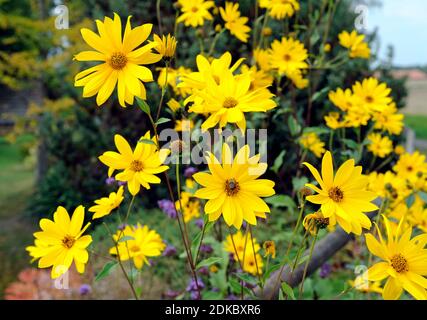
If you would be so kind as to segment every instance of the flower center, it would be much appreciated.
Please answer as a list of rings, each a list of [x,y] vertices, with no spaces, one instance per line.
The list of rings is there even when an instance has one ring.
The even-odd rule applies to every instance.
[[[127,61],[127,57],[122,53],[120,52],[116,52],[112,54],[110,61],[110,66],[114,69],[119,70],[123,69],[126,65],[128,60]]]
[[[316,218],[315,220],[316,226],[320,229],[325,229],[329,224],[329,218]]]
[[[213,75],[213,78],[216,84],[219,85],[220,83],[220,79],[218,75]]]
[[[284,60],[286,61],[290,61],[291,60],[291,56],[289,54],[285,54],[283,57]]]
[[[328,194],[331,199],[336,202],[341,202],[343,199],[344,195],[343,191],[339,188],[338,187],[334,187],[329,190]]]
[[[366,100],[367,103],[372,103],[374,100],[372,96],[367,96],[365,100]]]
[[[69,249],[72,248],[75,242],[75,238],[69,235],[66,235],[62,240],[62,242],[63,246]]]
[[[238,101],[232,97],[228,97],[224,100],[223,105],[223,107],[226,108],[231,108],[235,107],[238,103]]]
[[[409,271],[408,263],[406,259],[404,258],[402,254],[395,254],[391,259],[391,266],[399,273],[403,273]]]
[[[225,187],[225,191],[228,196],[233,196],[238,193],[238,192],[240,189],[240,187],[237,181],[233,178],[226,180]]]
[[[143,170],[143,164],[142,162],[137,160],[133,160],[130,165],[130,170],[131,170],[135,172],[139,172]]]
[[[133,245],[130,249],[131,252],[137,252],[141,249],[136,245]]]
[[[195,6],[191,8],[191,11],[194,13],[196,13],[198,10],[199,9]]]
[[[408,166],[407,169],[407,171],[412,172],[413,171],[413,167],[412,166]]]

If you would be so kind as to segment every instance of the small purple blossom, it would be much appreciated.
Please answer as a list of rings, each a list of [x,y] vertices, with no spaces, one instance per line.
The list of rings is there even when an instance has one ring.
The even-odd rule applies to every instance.
[[[193,175],[194,174],[198,171],[196,168],[192,167],[189,167],[184,170],[184,176],[187,178],[191,178]]]
[[[204,223],[203,219],[198,219],[196,220],[195,221],[195,225],[201,229],[203,228]]]
[[[199,268],[198,272],[202,275],[207,275],[209,274],[209,270],[208,267],[204,266],[200,268]]]
[[[179,291],[169,290],[165,292],[164,295],[166,298],[173,299],[177,297],[180,293]]]
[[[332,266],[330,264],[326,263],[324,263],[321,267],[319,272],[319,276],[322,278],[327,278],[330,274],[332,271]]]
[[[86,295],[90,293],[91,291],[91,286],[87,284],[84,284],[80,286],[79,291],[80,295]]]
[[[177,212],[175,206],[175,205],[172,201],[165,199],[163,199],[158,201],[158,205],[161,210],[171,218],[176,218],[177,216]]]
[[[194,279],[191,279],[189,284],[188,285],[186,289],[187,292],[198,291],[196,283]],[[200,289],[204,289],[205,287],[205,286],[201,279],[198,279],[197,281],[199,290]]]
[[[213,252],[213,249],[211,245],[207,244],[201,244],[200,249],[200,251],[204,253],[209,254]]]
[[[200,300],[201,298],[201,296],[199,292],[197,291],[192,291],[190,295],[191,299],[194,300]]]
[[[167,246],[163,252],[163,256],[169,257],[174,256],[177,254],[177,249],[172,245],[167,245]]]
[[[225,298],[227,299],[225,300],[238,300],[238,297],[233,294],[231,294]]]
[[[116,181],[114,177],[108,177],[105,181],[105,182],[107,185],[111,185],[115,183]]]

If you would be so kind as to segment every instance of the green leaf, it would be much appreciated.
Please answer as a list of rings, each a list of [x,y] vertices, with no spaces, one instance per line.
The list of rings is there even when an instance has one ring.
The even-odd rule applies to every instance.
[[[156,145],[156,144],[153,140],[149,139],[142,138],[137,142],[142,143]]]
[[[414,204],[415,200],[415,194],[413,193],[406,199],[406,203],[408,208],[412,206]]]
[[[293,290],[286,282],[282,282],[282,289],[283,293],[289,297],[293,300],[296,300]]]
[[[293,200],[290,196],[286,195],[275,195],[271,197],[269,197],[264,199],[265,201],[266,202],[274,207],[278,208],[280,207],[295,208],[296,206]]]
[[[247,283],[253,284],[257,284],[257,279],[256,279],[252,276],[248,274],[244,273],[236,273],[235,275],[241,280],[242,280]]]
[[[142,99],[138,97],[136,97],[136,100],[139,107],[144,113],[148,114],[152,113],[150,111],[150,108],[148,104]]]
[[[421,199],[425,202],[427,202],[427,193],[422,191],[421,190],[418,194]]]
[[[230,288],[232,289],[233,293],[238,294],[242,293],[241,292],[242,287],[240,282],[234,278],[230,278],[229,281]],[[251,295],[251,291],[247,288],[243,286],[243,290],[244,294],[249,295]]]
[[[157,125],[158,125],[169,122],[170,120],[171,122],[171,119],[162,117],[158,119],[155,123]]]
[[[111,261],[107,263],[106,263],[101,271],[97,274],[95,278],[95,282],[96,282],[107,277],[118,264],[117,261]]]
[[[209,266],[213,264],[218,263],[222,261],[222,258],[220,257],[211,257],[206,259],[205,259],[201,261],[197,264],[196,269],[198,269],[202,267]]]
[[[301,130],[301,126],[299,125],[297,121],[293,116],[289,116],[288,120],[288,124],[290,132],[292,136],[297,136]]]
[[[324,96],[326,96],[326,93],[329,92],[330,88],[328,87],[326,87],[321,90],[313,94],[312,99],[313,102]]]
[[[342,139],[342,143],[343,141],[345,145],[350,148],[354,150],[358,149],[359,148],[359,144],[355,141],[350,139]]]
[[[265,280],[268,279],[271,273],[277,270],[281,267],[281,266],[280,262],[279,264],[271,265],[269,266],[268,271],[267,269],[263,275],[263,279]]]
[[[275,160],[273,166],[271,168],[272,171],[277,174],[283,163],[284,157],[286,153],[286,150],[282,150],[281,152]]]
[[[134,240],[135,238],[131,236],[123,236],[125,237],[121,237],[118,242],[123,242],[131,240]]]

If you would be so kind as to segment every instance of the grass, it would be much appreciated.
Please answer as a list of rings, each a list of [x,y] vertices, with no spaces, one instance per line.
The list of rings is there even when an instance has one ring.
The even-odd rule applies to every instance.
[[[414,130],[416,134],[416,138],[419,139],[427,140],[427,115],[405,115],[405,125]]]
[[[16,144],[10,144],[0,137],[0,241],[0,299],[3,295],[3,291],[11,281],[15,281],[17,274],[30,263],[25,248],[32,240],[32,225],[24,215],[28,199],[33,191],[34,175],[34,171],[30,164],[26,161],[25,153],[23,151],[23,147],[32,137],[25,137],[18,140]]]

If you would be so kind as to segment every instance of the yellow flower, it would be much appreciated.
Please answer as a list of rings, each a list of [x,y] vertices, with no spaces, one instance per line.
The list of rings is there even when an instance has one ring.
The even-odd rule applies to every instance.
[[[214,1],[196,0],[178,0],[178,3],[180,6],[182,14],[178,18],[176,22],[179,23],[184,22],[184,25],[188,27],[189,26],[195,28],[199,26],[203,26],[205,20],[212,20],[213,18],[210,12],[209,13],[209,9],[215,6]]]
[[[340,88],[339,88],[335,91],[330,91],[329,94],[329,100],[337,107],[342,111],[347,111],[355,106],[356,102],[352,92],[350,89],[346,89],[345,91]]]
[[[268,71],[271,69],[270,62],[270,56],[268,52],[268,50],[265,50],[260,48],[256,48],[253,53],[254,58],[256,62],[261,70]]]
[[[273,82],[273,77],[265,71],[261,69],[258,70],[256,66],[253,66],[249,68],[247,65],[242,65],[241,69],[241,73],[243,74],[250,73],[251,81],[250,88],[251,90],[255,90],[261,88],[265,88],[271,86]]]
[[[212,273],[214,273],[218,272],[219,269],[217,265],[214,264],[209,267],[209,271]]]
[[[43,230],[34,233],[35,241],[35,246],[28,247],[27,250],[36,259],[40,259],[38,263],[38,268],[47,268],[52,267],[51,276],[54,279],[66,273],[74,261],[76,268],[79,273],[83,273],[88,259],[88,253],[87,248],[92,241],[92,237],[88,235],[83,236],[84,231],[89,227],[90,223],[86,224],[83,228],[84,216],[84,207],[80,206],[76,208],[71,218],[65,208],[59,206],[54,214],[54,219],[50,220],[45,218],[40,220],[40,228]]]
[[[148,131],[143,138],[148,141],[150,140],[154,143],[147,143],[143,141],[139,142],[133,151],[127,141],[121,135],[116,134],[114,138],[116,147],[119,152],[108,151],[103,153],[99,158],[100,161],[109,167],[108,175],[111,176],[115,170],[123,170],[115,176],[116,180],[126,182],[130,193],[135,196],[139,191],[141,184],[145,189],[150,189],[150,183],[157,184],[161,182],[160,178],[154,175],[165,171],[170,167],[162,165],[170,151],[164,148],[158,151],[155,142],[155,137],[151,138]]]
[[[278,106],[272,98],[273,94],[266,88],[261,88],[250,91],[251,77],[250,73],[235,76],[230,72],[225,72],[217,84],[213,77],[207,78],[207,86],[205,90],[201,91],[195,91],[192,97],[188,98],[185,102],[194,101],[194,103],[189,109],[189,111],[201,114],[208,113],[209,117],[202,123],[201,128],[204,130],[214,127],[219,123],[219,128],[223,128],[228,123],[234,123],[242,130],[246,130],[246,122],[244,113],[249,112],[265,112]],[[200,99],[193,99],[196,97]]]
[[[281,75],[289,75],[296,71],[308,68],[307,62],[305,61],[308,57],[308,53],[303,44],[299,41],[295,39],[282,37],[281,41],[277,40],[274,40],[269,50],[270,58],[270,64],[272,68],[277,70]]]
[[[201,90],[206,88],[208,82],[212,77],[216,83],[219,84],[222,77],[229,72],[234,73],[243,61],[243,57],[231,66],[232,58],[231,53],[226,52],[219,58],[214,58],[210,63],[207,58],[202,55],[198,55],[196,58],[196,62],[198,70],[197,72],[193,72],[189,74],[184,74],[178,87],[182,87]]]
[[[175,94],[184,97],[186,97],[191,94],[191,89],[187,87],[177,86],[182,80],[184,76],[191,73],[191,70],[182,66],[177,69],[175,69],[168,67],[167,70],[167,80],[166,77],[166,68],[159,68],[160,71],[157,82],[162,89],[165,85],[166,79],[168,85],[171,86]]]
[[[176,210],[180,210],[180,208],[182,204],[182,213],[184,218],[184,222],[188,222],[195,218],[198,218],[200,215],[200,201],[197,199],[193,198],[193,197],[190,193],[186,192],[181,192],[181,204],[178,199],[175,203]]]
[[[391,89],[387,87],[386,83],[381,83],[375,78],[371,77],[366,79],[361,82],[363,83],[357,82],[353,85],[353,90],[355,97],[359,100],[358,103],[367,110],[374,112],[374,111],[381,112],[388,107],[388,105],[393,101],[390,97]]]
[[[224,243],[224,248],[226,252],[233,254],[233,259],[243,264],[243,271],[256,275],[257,273],[261,274],[262,272],[263,263],[261,255],[259,254],[260,246],[257,242],[256,238],[251,239],[253,238],[248,232],[244,235],[239,231],[232,235],[228,235]]]
[[[363,106],[357,106],[359,107],[354,107],[348,111],[348,112],[344,117],[344,126],[347,127],[352,127],[357,128],[361,126],[366,126],[371,117],[370,113],[365,109],[364,110]]]
[[[287,17],[292,17],[296,11],[300,11],[300,6],[297,0],[260,0],[260,7],[268,9],[268,14],[275,19],[283,19]]]
[[[287,74],[287,77],[292,81],[296,88],[301,89],[303,89],[307,87],[309,83],[309,80],[303,78],[303,75],[301,70],[296,70]]]
[[[398,203],[401,202],[409,195],[409,191],[405,179],[398,177],[390,171],[385,172],[387,173],[382,173],[372,172],[369,176],[369,184],[368,189],[376,193],[376,195],[383,198],[387,198],[391,200],[391,206],[394,202]]]
[[[367,190],[368,178],[360,173],[362,172],[362,166],[356,166],[353,158],[342,164],[334,176],[334,170],[331,152],[327,151],[323,157],[322,164],[322,175],[319,174],[318,170],[308,163],[303,163],[311,172],[319,184],[320,188],[310,184],[305,184],[319,194],[306,197],[307,200],[313,203],[321,205],[321,212],[325,218],[335,219],[342,228],[348,233],[352,232],[357,235],[361,234],[362,228],[369,229],[371,226],[371,221],[364,213],[377,210],[377,206],[370,202],[377,197],[374,193]]]
[[[405,147],[401,145],[397,145],[394,150],[394,151],[396,154],[397,155],[401,155],[405,153],[406,151]]]
[[[353,282],[353,280],[349,280],[349,284],[357,290],[362,292],[365,293],[375,293],[382,294],[383,290],[381,287],[381,283],[380,281],[370,282],[361,275],[362,276],[357,276]]]
[[[102,63],[78,73],[75,77],[75,86],[79,87],[83,86],[83,97],[91,97],[97,94],[96,103],[101,106],[111,95],[117,83],[118,99],[121,106],[125,107],[126,103],[132,105],[134,101],[135,96],[146,100],[146,91],[143,82],[149,82],[153,81],[152,72],[146,67],[141,65],[151,64],[157,62],[161,59],[160,55],[152,53],[151,49],[156,46],[156,43],[151,43],[138,48],[149,36],[152,28],[152,24],[145,24],[133,29],[130,27],[130,16],[128,18],[123,38],[121,20],[117,14],[114,14],[114,20],[106,16],[104,22],[97,20],[97,24],[99,35],[86,28],[81,29],[81,33],[86,43],[97,51],[82,51],[73,58],[79,61],[102,61]]]
[[[424,202],[419,200],[417,197],[418,201],[416,199],[410,210],[408,216],[407,214],[408,222],[422,231],[422,232],[427,233],[427,208],[424,208]]]
[[[196,191],[195,197],[208,200],[204,208],[205,213],[209,215],[209,221],[215,221],[222,215],[225,221],[228,226],[234,225],[239,230],[244,220],[253,225],[257,224],[257,217],[266,218],[265,212],[270,212],[269,207],[260,197],[268,197],[275,194],[273,181],[265,179],[258,179],[267,169],[267,163],[259,163],[260,155],[249,157],[250,150],[248,144],[241,148],[233,160],[230,148],[227,144],[223,144],[221,162],[210,152],[206,158],[209,168],[210,173],[200,172],[193,175],[194,180],[204,187]]]
[[[172,59],[175,54],[177,42],[175,37],[168,34],[167,36],[163,35],[161,39],[156,33],[154,36],[154,42],[158,45],[153,49],[156,50],[164,59],[168,60]]]
[[[332,49],[331,44],[327,43],[326,43],[323,48],[324,52],[329,53],[331,50]]]
[[[370,141],[367,147],[367,149],[371,152],[376,156],[380,158],[383,158],[390,154],[393,150],[393,144],[391,140],[387,137],[386,136],[382,137],[380,134],[376,133],[372,133],[368,135],[367,139]]]
[[[184,119],[182,120],[176,120],[175,125],[175,131],[182,132],[186,131],[190,131],[193,129],[194,125],[193,121],[188,119]]]
[[[387,280],[382,293],[383,298],[387,300],[394,300],[399,299],[404,289],[416,299],[423,300],[427,300],[427,279],[423,276],[427,275],[427,251],[425,248],[427,241],[427,234],[421,234],[411,239],[412,228],[403,229],[403,219],[401,220],[397,229],[393,231],[387,218],[383,216],[388,239],[385,240],[380,229],[376,225],[379,238],[379,241],[371,234],[365,234],[367,247],[372,254],[384,261],[377,263],[370,267],[366,274],[369,281],[376,281]]]
[[[351,33],[344,31],[338,35],[340,44],[345,48],[349,49],[349,58],[359,58],[370,59],[370,49],[367,43],[364,41],[365,35],[359,35],[354,29]]]
[[[94,214],[92,218],[93,219],[95,219],[103,217],[111,213],[111,211],[118,207],[124,199],[123,194],[124,190],[123,186],[120,186],[117,192],[111,192],[109,196],[110,197],[104,197],[95,201],[95,205],[89,208],[88,212],[93,212]]]
[[[274,259],[276,257],[276,253],[275,242],[273,241],[265,241],[263,244],[263,248],[265,252],[265,258],[266,256],[270,256]]]
[[[304,227],[310,234],[315,235],[320,229],[324,229],[328,227],[333,227],[336,225],[336,221],[334,215],[329,218],[325,218],[321,212],[315,212],[317,213],[308,214],[308,215],[304,217],[303,224]]]
[[[324,116],[324,120],[325,120],[327,126],[332,129],[335,130],[339,128],[341,128],[345,126],[345,124],[344,122],[339,120],[340,118],[340,114],[337,112],[330,112],[328,115]]]
[[[405,153],[401,155],[398,161],[394,167],[393,166],[393,171],[397,173],[397,175],[403,178],[408,180],[413,183],[415,182],[425,174],[427,173],[427,169],[426,156],[417,151],[416,150],[413,154]]]
[[[117,245],[109,249],[110,254],[115,255],[119,254],[120,260],[124,261],[132,259],[136,268],[141,269],[144,264],[150,265],[147,257],[153,257],[161,255],[162,251],[165,249],[166,245],[162,240],[159,234],[155,230],[150,230],[147,226],[143,226],[139,223],[135,226],[127,226],[122,230],[117,231],[113,238]],[[128,241],[119,241],[125,237],[130,239]]]
[[[404,123],[403,124],[404,115],[397,113],[397,109],[394,102],[385,108],[380,112],[374,112],[372,117],[375,123],[374,127],[375,129],[384,130],[391,134],[396,135],[400,135],[403,129]]]
[[[305,132],[300,139],[300,142],[303,147],[309,150],[314,153],[316,157],[320,158],[326,151],[324,147],[325,143],[321,141],[316,133],[312,132]]]
[[[175,113],[177,110],[181,108],[181,104],[176,100],[172,98],[173,99],[171,99],[167,102],[167,106]]]
[[[246,43],[249,37],[249,33],[252,29],[245,24],[249,21],[247,17],[240,17],[239,5],[238,3],[226,2],[225,5],[225,9],[221,7],[219,8],[222,19],[225,21],[225,28],[229,30],[231,34],[241,41]]]

